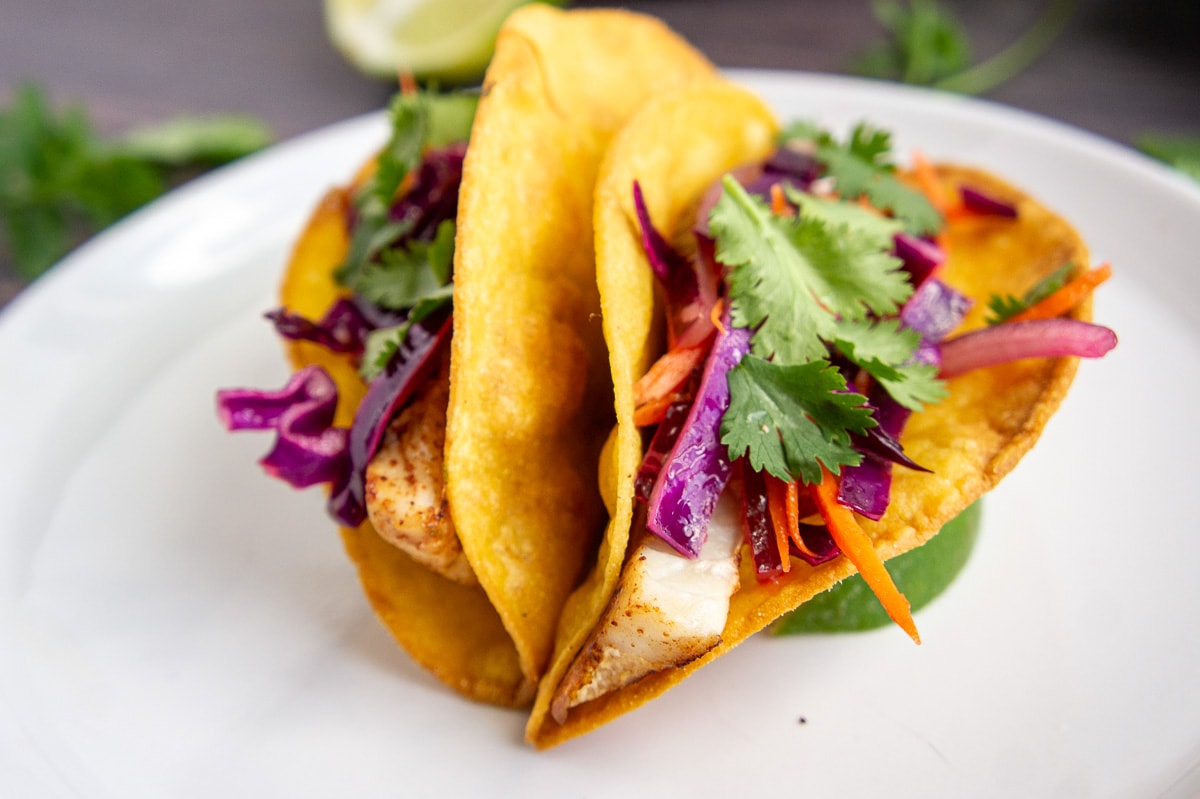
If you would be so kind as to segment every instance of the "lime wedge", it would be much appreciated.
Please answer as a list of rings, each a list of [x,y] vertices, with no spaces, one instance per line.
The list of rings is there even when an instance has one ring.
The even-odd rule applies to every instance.
[[[325,0],[326,28],[332,42],[351,64],[368,75],[394,79],[400,71],[410,72],[419,78],[450,83],[464,83],[476,80],[482,75],[493,52],[494,41],[501,24],[511,11],[530,0]]]
[[[941,531],[924,545],[888,561],[887,568],[898,588],[906,595],[914,612],[923,607],[943,592],[953,581],[965,565],[976,541],[980,518],[980,504],[978,500],[943,527]],[[780,619],[771,629],[774,634],[790,634],[863,631],[885,626],[891,623],[883,608],[859,575],[854,575]]]

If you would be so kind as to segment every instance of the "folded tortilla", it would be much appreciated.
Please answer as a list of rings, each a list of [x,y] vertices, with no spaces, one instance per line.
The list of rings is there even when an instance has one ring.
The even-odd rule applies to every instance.
[[[536,4],[516,11],[501,29],[473,125],[460,191],[454,271],[454,314],[444,468],[451,517],[479,585],[461,585],[428,570],[382,539],[368,522],[341,533],[374,610],[410,655],[444,682],[472,699],[509,706],[527,705],[549,658],[560,610],[595,549],[605,516],[596,485],[598,453],[613,419],[606,350],[600,327],[592,241],[592,189],[600,158],[614,131],[648,98],[665,89],[713,74],[709,62],[655,19],[620,11],[563,11]],[[285,307],[310,318],[320,318],[342,293],[332,274],[347,252],[346,211],[349,191],[333,190],[312,217],[295,250],[281,289]],[[311,343],[291,341],[288,352],[296,369],[313,363],[325,367],[341,390],[336,424],[348,425],[366,389],[352,362]]]
[[[628,549],[634,514],[634,478],[642,457],[642,438],[633,421],[633,384],[664,350],[663,312],[641,239],[631,191],[634,180],[640,183],[651,217],[666,236],[686,237],[702,193],[732,167],[761,161],[773,148],[776,123],[769,109],[742,88],[717,80],[661,96],[647,104],[614,139],[597,179],[595,213],[598,280],[613,377],[617,422],[600,469],[611,517],[597,564],[584,585],[568,601],[552,665],[542,682],[527,729],[527,739],[541,749],[586,732],[654,698],[794,608],[855,572],[845,557],[814,567],[793,559],[792,570],[772,586],[757,583],[749,554],[741,558],[740,589],[733,595],[728,619],[719,644],[688,664],[655,672],[628,686],[572,708],[561,725],[553,719],[550,708],[562,681],[614,595]],[[890,507],[880,521],[861,520],[882,558],[890,558],[921,545],[1010,471],[1032,445],[1063,398],[1076,371],[1076,358],[1022,361],[972,372],[948,381],[949,397],[912,416],[901,439],[907,454],[932,472],[895,469]],[[967,167],[939,166],[936,172],[951,192],[964,183],[1016,204],[1017,220],[981,217],[950,222],[946,230],[949,259],[939,277],[978,301],[959,331],[982,326],[988,295],[1022,295],[1031,285],[1066,262],[1088,263],[1086,247],[1070,225],[1018,189],[991,175]],[[1073,311],[1074,318],[1090,319],[1090,303]]]

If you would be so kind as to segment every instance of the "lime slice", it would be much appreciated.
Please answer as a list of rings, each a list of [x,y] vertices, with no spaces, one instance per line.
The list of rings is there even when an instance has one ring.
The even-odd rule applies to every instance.
[[[941,531],[923,546],[887,561],[887,568],[897,586],[907,597],[914,612],[928,604],[949,586],[965,565],[976,541],[980,518],[980,503],[976,502],[943,527]],[[891,623],[883,608],[859,575],[854,575],[823,594],[819,595],[784,617],[772,629],[773,634],[789,634],[863,631],[885,626]]]
[[[331,40],[352,65],[369,75],[394,79],[399,72],[407,71],[422,79],[458,84],[476,80],[481,76],[493,52],[494,41],[501,24],[511,11],[530,0],[325,0],[326,27]]]

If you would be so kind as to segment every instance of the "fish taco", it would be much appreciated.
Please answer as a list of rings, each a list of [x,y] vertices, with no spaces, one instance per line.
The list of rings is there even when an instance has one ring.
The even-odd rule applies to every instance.
[[[599,324],[592,241],[592,187],[600,158],[611,136],[639,105],[659,91],[713,74],[711,64],[656,20],[623,11],[561,11],[536,4],[513,13],[499,34],[496,51],[478,96],[401,93],[391,108],[392,138],[348,186],[330,191],[306,224],[283,278],[280,309],[268,315],[284,338],[295,375],[281,391],[230,390],[219,394],[219,414],[230,429],[275,429],[278,443],[262,462],[269,472],[298,486],[324,484],[330,492],[329,505],[374,611],[413,658],[450,686],[473,699],[514,707],[527,704],[548,661],[561,606],[584,572],[606,517],[596,487],[598,454],[612,417],[606,350]]]
[[[602,492],[610,517],[595,567],[566,603],[556,651],[527,727],[527,738],[538,747],[553,746],[640,706],[816,595],[859,572],[895,622],[920,642],[907,602],[892,582],[883,562],[922,545],[1002,478],[1035,442],[1072,382],[1079,356],[1098,357],[1116,344],[1112,330],[1090,323],[1090,290],[1108,274],[1107,266],[1090,268],[1087,248],[1071,225],[1019,189],[979,169],[914,160],[913,170],[896,169],[887,133],[862,123],[843,139],[806,122],[781,129],[769,107],[746,90],[716,79],[661,95],[645,105],[615,137],[597,177],[595,215],[597,275],[613,380],[616,421],[601,458]]]

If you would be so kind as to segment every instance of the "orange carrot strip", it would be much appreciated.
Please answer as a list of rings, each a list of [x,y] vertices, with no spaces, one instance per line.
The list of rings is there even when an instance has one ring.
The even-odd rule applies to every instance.
[[[724,311],[724,302],[723,298],[718,297],[713,306],[710,312],[710,319],[717,330],[722,334],[728,333],[723,323],[722,318]]]
[[[666,412],[670,405],[678,399],[678,395],[672,394],[648,402],[635,408],[633,420],[635,425],[639,427],[644,427],[660,423],[665,418]]]
[[[809,490],[834,541],[842,552],[856,567],[891,619],[907,633],[919,645],[920,639],[907,598],[898,590],[875,549],[872,540],[861,527],[850,510],[837,501],[838,480],[822,465],[823,478],[821,483],[808,486]]]
[[[791,564],[788,543],[791,520],[788,514],[788,484],[768,473],[764,472],[763,476],[767,492],[768,508],[783,573],[789,572]]]
[[[401,93],[406,96],[413,96],[417,94],[419,90],[418,84],[414,75],[411,71],[405,70],[401,70],[398,74],[398,80]]]
[[[1008,321],[1020,321],[1055,318],[1073,309],[1081,303],[1101,284],[1111,277],[1112,273],[1111,265],[1106,262],[1074,278],[1046,297],[1012,317]]]
[[[938,212],[945,215],[950,208],[951,204],[946,194],[945,189],[938,177],[934,168],[921,151],[914,150],[911,157],[913,173],[922,192]]]
[[[802,515],[800,509],[800,484],[795,480],[786,485],[786,502],[787,528],[788,534],[792,541],[802,552],[815,559],[817,557],[805,543],[799,531],[799,526]]]
[[[704,357],[705,348],[699,346],[673,349],[667,352],[654,363],[648,372],[634,384],[634,397],[635,405],[642,405],[661,398],[677,389],[687,378]]]
[[[771,212],[775,215],[780,216],[789,215],[791,210],[785,198],[781,185],[777,183],[771,185],[770,190]]]

